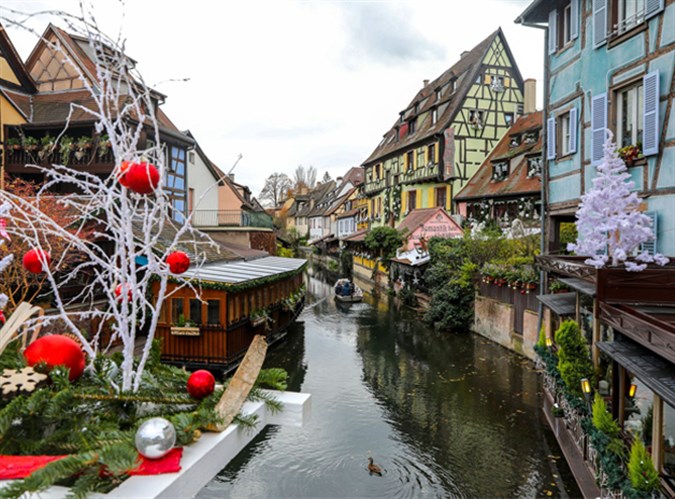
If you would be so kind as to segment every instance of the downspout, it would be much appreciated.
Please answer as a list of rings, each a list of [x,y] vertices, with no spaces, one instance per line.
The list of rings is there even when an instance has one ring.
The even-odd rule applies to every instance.
[[[541,232],[540,243],[540,254],[545,254],[546,250],[546,234],[547,198],[548,172],[548,162],[546,158],[547,132],[546,120],[549,103],[549,90],[550,68],[548,53],[548,43],[549,33],[548,26],[524,22],[520,22],[523,26],[545,30],[544,53],[544,86],[542,120],[542,147],[541,156],[542,164],[540,193],[541,203],[540,215],[541,217],[540,228]],[[539,336],[543,323],[543,303],[539,300],[538,309],[537,338]],[[540,274],[540,294],[547,292],[547,272],[541,269]]]

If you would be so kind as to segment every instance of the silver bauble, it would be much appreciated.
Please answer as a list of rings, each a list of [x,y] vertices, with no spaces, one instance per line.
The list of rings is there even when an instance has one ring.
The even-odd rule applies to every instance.
[[[176,439],[176,432],[174,427],[170,421],[160,417],[156,417],[146,421],[140,425],[135,436],[135,444],[139,453],[145,457],[151,459],[157,459],[162,457],[168,453],[174,446]]]

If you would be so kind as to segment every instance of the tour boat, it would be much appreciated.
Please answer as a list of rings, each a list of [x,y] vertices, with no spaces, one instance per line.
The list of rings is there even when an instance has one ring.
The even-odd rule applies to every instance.
[[[347,278],[341,278],[336,283],[334,288],[335,290],[335,299],[341,302],[350,303],[363,301],[363,291],[356,285]]]

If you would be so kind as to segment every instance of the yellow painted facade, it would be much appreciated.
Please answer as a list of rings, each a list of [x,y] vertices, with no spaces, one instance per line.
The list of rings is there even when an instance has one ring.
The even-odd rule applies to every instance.
[[[20,82],[9,65],[8,61],[4,57],[0,56],[0,79],[13,83],[20,86]]]

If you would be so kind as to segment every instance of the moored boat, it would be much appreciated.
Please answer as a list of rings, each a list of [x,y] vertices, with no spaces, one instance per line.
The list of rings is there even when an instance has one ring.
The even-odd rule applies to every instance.
[[[335,290],[335,299],[341,302],[349,303],[362,301],[363,297],[363,291],[356,285],[347,278],[341,278],[336,283],[334,288]]]

